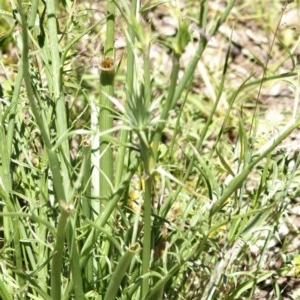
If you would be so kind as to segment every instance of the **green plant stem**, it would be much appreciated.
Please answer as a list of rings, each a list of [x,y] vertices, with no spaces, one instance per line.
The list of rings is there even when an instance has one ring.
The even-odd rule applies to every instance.
[[[110,196],[112,192],[114,172],[113,165],[113,157],[112,146],[105,138],[101,139],[100,137],[100,198],[107,201]],[[103,132],[113,127],[112,107],[112,103],[108,97],[113,94],[113,78],[109,78],[114,76],[113,71],[101,71],[101,86],[100,109],[99,120],[100,132]]]
[[[107,12],[106,27],[107,25],[106,32],[106,38],[104,52],[105,57],[110,56],[111,58],[114,54],[115,31],[115,4],[113,0],[107,0]]]
[[[57,137],[59,137],[68,131],[67,118],[66,107],[62,91],[62,69],[63,63],[60,58],[60,53],[58,41],[58,33],[56,13],[55,4],[55,0],[48,0],[46,3],[46,10],[48,18],[49,41],[50,53],[51,53],[52,79],[51,80],[53,84],[53,93],[55,104],[55,108]],[[61,150],[65,158],[61,162],[61,171],[63,182],[64,192],[67,197],[66,200],[68,201],[71,188],[70,180],[68,170],[68,166],[70,162],[70,154],[69,143],[67,139],[62,142],[61,146]]]
[[[133,49],[132,50],[131,44],[136,38],[135,32],[131,25],[128,29],[129,37],[130,41],[127,41],[126,51],[127,53],[127,61],[126,84],[126,100],[125,105],[127,105],[128,100],[132,97],[133,93],[133,87],[135,64]],[[120,146],[117,158],[116,169],[115,183],[115,187],[118,188],[121,182],[123,174],[125,154],[126,152],[126,148],[125,146],[128,140],[128,130],[123,129],[120,135],[121,146]],[[131,11],[133,15],[136,15],[137,9],[137,0],[133,0],[131,4]]]
[[[106,66],[101,65],[100,82],[100,103],[99,126],[100,132],[104,132],[113,128],[113,104],[110,99],[114,94],[115,61],[114,55],[115,11],[115,4],[113,0],[107,0],[106,34],[106,39],[104,47],[104,61],[108,59],[112,61],[108,69]],[[112,195],[114,184],[114,174],[113,151],[112,146],[105,137],[100,139],[100,183],[100,198],[102,202],[99,208],[101,213],[108,203]],[[110,248],[110,243],[107,239],[103,245],[103,253],[108,253]],[[102,259],[99,264],[101,273],[107,267],[107,263],[105,259]],[[107,229],[111,231],[111,228]]]
[[[72,210],[72,206],[68,206],[65,202],[61,201],[60,203],[61,209],[61,213],[59,217],[57,229],[56,240],[52,261],[51,272],[51,296],[53,300],[61,300],[61,273],[63,261],[64,253],[64,249],[65,235],[67,223],[67,220]]]
[[[151,260],[152,223],[151,221],[152,213],[152,181],[153,171],[155,167],[155,158],[153,155],[153,149],[151,149],[148,134],[148,130],[147,128],[143,131],[138,133],[139,137],[139,141],[144,170],[143,175],[145,185],[144,196],[144,201],[143,228],[144,230],[142,254],[142,274],[143,278],[142,283],[142,289],[141,294],[143,300],[148,292],[150,284],[149,277],[145,275],[148,274]],[[150,107],[151,95],[150,70],[150,60],[149,56],[150,44],[150,37],[149,28],[146,28],[145,31],[143,61],[144,59],[144,81],[143,85],[144,93],[142,99],[135,98],[137,107],[141,108],[141,115],[144,115]],[[139,102],[139,101],[143,101],[141,107]]]
[[[133,244],[120,259],[118,262],[117,266],[110,280],[110,282],[104,297],[104,300],[107,300],[116,299],[117,294],[120,287],[121,282],[126,273],[131,262],[134,257],[139,250],[140,249],[139,244]]]
[[[144,169],[144,173],[143,175],[145,184],[144,199],[144,210],[143,219],[144,225],[143,223],[144,233],[143,239],[142,258],[142,273],[143,277],[142,284],[142,299],[144,299],[149,289],[149,280],[148,276],[144,276],[149,272],[149,268],[151,259],[151,248],[152,232],[151,228],[152,222],[151,224],[152,206],[152,176],[150,168],[151,150],[148,145],[144,143],[144,139],[140,136],[140,146]]]
[[[82,177],[81,182],[78,182],[78,188],[82,187],[83,194],[81,206],[82,206],[82,212],[86,218],[92,219],[91,218],[92,214],[92,210],[90,202],[88,199],[91,197],[91,181],[90,183],[91,177],[91,143],[90,138],[85,137],[84,140],[82,147],[82,151],[83,163],[81,169],[82,167]]]
[[[151,258],[151,252],[152,230],[151,231],[152,226],[151,218],[152,212],[152,180],[151,176],[147,176],[145,183],[144,206],[144,214],[143,218],[144,224],[143,250],[142,255],[142,275],[145,275],[151,270],[149,270]],[[148,292],[149,288],[149,278],[146,276],[144,276],[142,283],[142,300]]]
[[[72,277],[74,289],[75,300],[80,300],[84,299],[83,283],[82,274],[79,261],[79,254],[78,252],[76,239],[74,235],[75,234],[74,229],[76,226],[74,221],[71,222],[74,224],[69,224],[68,228],[70,240],[71,248],[70,253],[71,251],[71,261],[70,263],[71,267]]]
[[[78,178],[76,185],[77,189],[82,191],[81,204],[81,211],[84,217],[90,220],[92,219],[92,208],[90,200],[92,195],[91,194],[91,138],[86,136],[85,136],[83,140],[82,147],[82,160],[83,158],[81,169],[81,174]],[[91,285],[93,280],[93,258],[89,257],[86,263],[82,268],[87,285]],[[80,256],[77,252],[77,248],[75,254],[77,257],[77,262],[80,266]],[[75,244],[71,247],[77,247],[73,237],[72,242]],[[81,274],[73,276],[77,276],[81,278]],[[76,284],[74,279],[74,285]],[[76,226],[74,223],[74,228]]]
[[[168,94],[168,96],[164,105],[161,113],[159,122],[153,137],[153,147],[152,145],[154,160],[156,161],[157,159],[158,151],[162,133],[164,128],[171,108],[172,108],[174,101],[174,99],[177,83],[180,66],[179,59],[180,61],[180,56],[174,52],[173,55],[172,63],[171,79]]]
[[[100,112],[99,117],[100,133],[113,128],[113,118],[112,114],[113,108],[113,104],[110,100],[109,97],[113,96],[114,92],[114,65],[113,65],[111,70],[101,70],[100,79],[100,87],[101,91],[100,102]],[[100,198],[106,200],[110,197],[112,192],[114,172],[113,159],[113,153],[111,145],[104,139],[100,140],[100,156],[101,154],[100,163]],[[115,5],[113,0],[107,0],[106,38],[104,52],[104,58],[111,58],[114,64],[114,48],[115,16]]]

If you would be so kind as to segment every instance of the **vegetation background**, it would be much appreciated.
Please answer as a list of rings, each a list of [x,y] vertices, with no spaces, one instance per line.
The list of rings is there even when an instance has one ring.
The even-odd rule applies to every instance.
[[[299,97],[300,93],[299,52],[300,1],[259,0],[247,1],[195,0],[137,1],[5,0],[0,3],[0,253],[0,298],[5,300],[16,299],[186,299],[300,299],[299,129]]]

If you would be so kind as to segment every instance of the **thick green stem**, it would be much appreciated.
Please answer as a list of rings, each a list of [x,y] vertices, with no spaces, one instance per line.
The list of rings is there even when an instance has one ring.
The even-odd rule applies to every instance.
[[[125,276],[129,266],[136,253],[138,252],[140,248],[138,244],[133,244],[128,250],[120,259],[116,268],[113,274],[106,292],[105,295],[104,300],[107,300],[116,299],[117,294],[119,290],[121,282],[124,276]]]
[[[115,21],[115,3],[111,0],[107,0],[106,39],[104,49],[104,57],[100,64],[100,87],[101,91],[100,102],[99,127],[101,133],[111,129],[113,126],[113,104],[110,99],[114,94],[115,59],[114,56],[114,43]],[[105,208],[112,195],[114,184],[114,174],[113,151],[112,146],[105,137],[100,139],[100,198],[102,202],[99,209],[100,209],[99,214]],[[108,253],[110,248],[110,241],[105,241],[103,248],[103,253]],[[106,260],[102,259],[100,262],[100,272],[104,270],[107,266]]]
[[[102,140],[100,138],[100,199],[104,199],[107,201],[112,192],[114,172],[113,167],[113,153],[111,144],[104,137]],[[113,108],[112,103],[109,99],[109,96],[113,94],[113,84],[114,70],[109,71],[101,70],[101,90],[102,92],[100,102],[100,109],[99,120],[100,132],[103,132],[112,128],[113,124],[112,110]]]
[[[104,53],[104,57],[100,65],[101,74],[100,75],[100,87],[101,91],[99,120],[100,132],[107,131],[113,127],[113,117],[112,113],[113,109],[113,104],[109,99],[114,93],[114,75],[115,77],[114,44],[115,18],[115,5],[113,0],[107,0],[107,20],[106,39]],[[100,140],[100,198],[107,200],[111,196],[114,179],[113,153],[111,145],[104,139]]]

